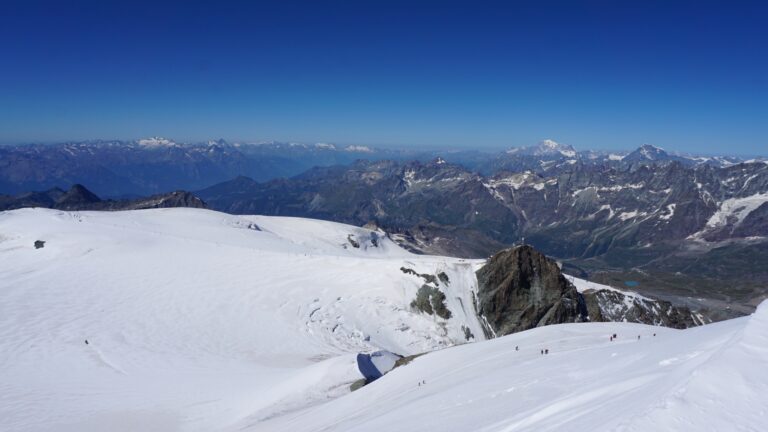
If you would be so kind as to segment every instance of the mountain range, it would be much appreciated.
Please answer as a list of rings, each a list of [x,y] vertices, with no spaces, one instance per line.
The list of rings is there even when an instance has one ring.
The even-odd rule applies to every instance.
[[[636,283],[655,290],[654,294],[681,297],[703,296],[744,305],[749,310],[765,293],[768,256],[768,164],[759,161],[719,167],[710,164],[688,165],[676,161],[611,165],[569,164],[567,169],[554,169],[544,172],[501,172],[488,177],[438,159],[428,162],[359,161],[349,166],[317,167],[295,177],[262,182],[242,177],[195,192],[212,208],[236,214],[258,214],[311,217],[359,225],[370,224],[391,233],[403,245],[413,251],[469,257],[486,256],[502,248],[524,241],[564,261],[569,271],[612,284]]]
[[[263,180],[294,175],[316,165],[348,163],[354,160],[361,154],[369,154],[369,149],[357,146],[342,148],[321,144],[311,145],[272,143],[248,144],[232,144],[219,140],[203,143],[181,144],[161,137],[134,141],[95,141],[40,145],[0,146],[0,193],[16,194],[34,190],[45,190],[56,187],[67,188],[74,184],[83,184],[99,195],[112,198],[132,197],[166,192],[179,189],[194,190],[241,175],[248,175],[259,180]]]
[[[340,146],[327,143],[308,144],[271,142],[245,143],[230,143],[222,139],[199,143],[178,143],[169,139],[156,137],[131,141],[107,140],[50,144],[0,146],[0,193],[14,194],[58,188],[65,189],[74,184],[83,184],[100,196],[110,198],[137,197],[178,190],[198,190],[242,175],[261,181],[295,176],[313,167],[349,164],[359,159],[371,161],[383,160],[428,162],[438,157],[484,175],[493,175],[501,171],[551,173],[569,169],[574,164],[613,166],[677,161],[689,166],[702,165],[727,166],[743,160],[730,157],[698,157],[673,155],[655,147],[646,145],[629,154],[593,151],[577,151],[570,146],[547,139],[535,146],[498,151],[390,149],[355,145]]]
[[[484,258],[501,249],[521,243],[530,244],[563,262],[565,272],[613,286],[631,286],[640,291],[682,305],[719,311],[723,318],[750,312],[766,294],[768,249],[768,164],[762,159],[743,160],[735,157],[703,157],[670,153],[648,144],[628,153],[581,151],[548,139],[531,147],[514,148],[502,152],[382,149],[352,145],[281,143],[229,143],[223,140],[188,144],[160,138],[131,141],[106,141],[0,147],[0,193],[0,208],[41,207],[76,210],[148,208],[162,206],[205,206],[230,213],[310,217],[381,228],[401,245],[414,252]]]
[[[200,199],[189,192],[181,191],[153,195],[148,197],[116,200],[103,200],[82,185],[76,184],[66,191],[56,188],[45,191],[24,193],[14,196],[0,195],[0,211],[32,207],[46,208],[62,210],[77,211],[97,210],[102,211],[135,210],[155,208],[183,207],[198,208],[206,208],[206,204]]]

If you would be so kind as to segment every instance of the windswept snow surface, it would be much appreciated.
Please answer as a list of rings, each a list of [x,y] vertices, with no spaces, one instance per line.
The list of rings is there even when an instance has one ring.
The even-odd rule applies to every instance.
[[[586,323],[545,327],[489,341],[462,345],[464,324],[480,340],[483,332],[472,313],[471,294],[476,288],[474,273],[482,261],[410,255],[379,233],[347,225],[303,219],[229,215],[198,209],[169,209],[108,213],[21,209],[0,215],[0,431],[419,431],[433,429],[444,431],[647,430],[764,430],[768,408],[768,304],[749,317],[682,331],[624,323]],[[352,394],[348,385],[360,377],[355,364],[355,353],[381,349],[409,355],[434,350]],[[451,281],[439,285],[454,316],[448,321],[411,311],[409,304],[424,280],[400,270],[402,266],[427,275],[444,271]],[[33,249],[34,240],[46,240],[45,248]]]
[[[764,431],[768,421],[768,304],[764,303],[753,316],[694,328],[684,331],[626,323],[591,323],[548,326],[484,342],[449,348],[417,358],[408,366],[396,369],[381,379],[353,393],[325,404],[252,426],[253,431],[425,431],[639,431]],[[614,342],[608,339],[614,332],[618,337]],[[549,349],[549,355],[540,354],[541,349]]]

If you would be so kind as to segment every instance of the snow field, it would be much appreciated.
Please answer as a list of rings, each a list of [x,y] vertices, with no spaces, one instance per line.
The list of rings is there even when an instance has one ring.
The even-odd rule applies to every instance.
[[[457,280],[466,263],[449,258],[413,256],[384,237],[373,247],[369,230],[334,223],[290,218],[236,217],[206,210],[172,209],[110,213],[89,212],[73,213],[39,209],[26,209],[0,214],[0,430],[97,430],[108,424],[124,424],[127,430],[215,430],[245,418],[260,418],[330,397],[358,378],[353,353],[383,348],[407,355],[463,342],[463,315],[457,310],[451,322],[411,312],[409,304],[423,280],[399,271],[402,265],[431,275],[439,268]],[[44,248],[36,250],[31,246],[38,239],[47,241]],[[357,249],[348,241],[351,234],[359,245]],[[454,303],[449,287],[442,287]]]
[[[26,209],[0,213],[0,431],[361,431],[396,430],[489,431],[618,430],[761,431],[768,422],[768,304],[763,304],[753,316],[681,331],[626,323],[593,323],[550,326],[478,343],[464,344],[463,326],[468,326],[478,342],[484,337],[471,305],[475,272],[483,261],[411,255],[377,232],[335,223],[292,218],[242,217],[195,209],[168,209],[107,213]],[[354,393],[348,386],[359,377],[354,354],[378,349],[413,355],[433,350]],[[401,271],[401,266],[425,274],[447,273],[451,283],[440,283],[453,318],[445,320],[412,311],[409,305],[424,280]],[[579,290],[604,287],[574,279]],[[43,249],[33,249],[34,240],[47,241]]]

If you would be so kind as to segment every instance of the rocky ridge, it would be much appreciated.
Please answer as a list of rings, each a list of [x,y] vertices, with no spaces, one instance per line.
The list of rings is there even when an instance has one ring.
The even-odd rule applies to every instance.
[[[182,207],[207,208],[206,203],[190,192],[178,191],[141,198],[120,200],[103,200],[83,186],[76,184],[66,191],[56,188],[47,191],[26,193],[15,196],[0,195],[0,211],[29,207],[37,207],[73,211],[99,210],[103,211],[134,210],[157,208]]]
[[[588,290],[582,293],[563,275],[558,264],[530,246],[522,245],[498,252],[476,273],[478,284],[476,304],[477,313],[484,324],[487,337],[501,336],[546,325],[589,321],[594,322],[612,321],[641,323],[676,328],[686,328],[705,323],[703,318],[695,315],[687,308],[674,306],[669,303],[611,289]]]

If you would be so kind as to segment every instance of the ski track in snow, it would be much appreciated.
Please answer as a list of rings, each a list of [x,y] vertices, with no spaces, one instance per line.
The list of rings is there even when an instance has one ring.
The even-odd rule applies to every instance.
[[[1,431],[242,431],[419,431],[434,428],[442,431],[653,430],[764,430],[768,408],[768,304],[751,317],[681,331],[626,323],[594,323],[551,326],[479,343],[464,344],[464,324],[480,342],[483,338],[482,326],[474,316],[471,293],[477,289],[474,274],[483,261],[409,254],[381,234],[375,247],[369,230],[330,222],[291,218],[229,215],[198,209],[167,209],[106,213],[26,209],[0,213],[0,414]],[[432,351],[352,394],[348,386],[359,378],[354,354],[383,348],[406,355]],[[453,316],[449,321],[411,311],[409,304],[425,280],[402,272],[401,267],[428,274],[447,273],[449,283],[439,282]],[[603,287],[575,279],[580,290]],[[31,245],[38,239],[47,243],[37,251]],[[611,333],[620,334],[616,342],[607,340]]]

